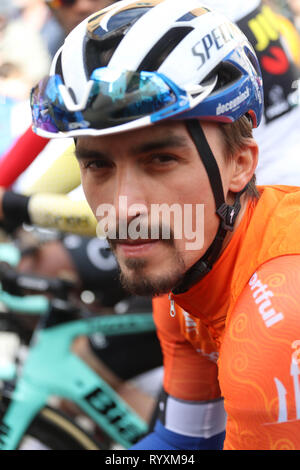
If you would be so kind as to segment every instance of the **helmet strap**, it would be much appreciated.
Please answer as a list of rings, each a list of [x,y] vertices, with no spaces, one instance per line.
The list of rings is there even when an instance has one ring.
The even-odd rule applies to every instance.
[[[184,279],[172,290],[175,295],[186,291],[202,279],[205,275],[209,273],[220,254],[227,231],[233,231],[235,222],[241,208],[240,199],[241,195],[246,191],[248,185],[241,191],[236,194],[235,200],[233,205],[228,205],[225,201],[222,181],[218,165],[207,140],[199,121],[196,119],[186,121],[186,126],[190,136],[194,142],[207,173],[214,196],[216,207],[216,212],[220,219],[219,227],[216,235],[212,243],[204,254],[185,274]]]

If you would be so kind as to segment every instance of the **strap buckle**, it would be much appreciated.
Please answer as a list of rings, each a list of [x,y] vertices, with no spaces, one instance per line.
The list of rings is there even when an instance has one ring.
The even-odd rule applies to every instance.
[[[226,230],[227,231],[233,231],[235,221],[241,207],[241,206],[239,202],[237,200],[233,206],[227,205],[229,204],[224,203],[218,208],[216,212],[219,216],[221,219],[222,228]],[[237,205],[236,203],[237,201],[238,203]]]

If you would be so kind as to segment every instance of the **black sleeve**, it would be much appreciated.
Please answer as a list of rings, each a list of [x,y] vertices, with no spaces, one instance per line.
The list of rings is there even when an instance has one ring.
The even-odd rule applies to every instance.
[[[31,222],[28,210],[28,206],[30,197],[19,194],[12,191],[6,191],[3,197],[2,204],[4,217],[3,226],[5,230],[9,231],[13,231],[23,223],[27,223],[30,224]]]

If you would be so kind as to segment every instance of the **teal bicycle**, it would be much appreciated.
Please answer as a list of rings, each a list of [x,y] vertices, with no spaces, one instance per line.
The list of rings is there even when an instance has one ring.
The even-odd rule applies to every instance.
[[[0,378],[6,385],[2,392],[0,430],[0,450],[10,450],[26,448],[26,440],[33,439],[46,449],[65,450],[96,450],[107,449],[107,442],[113,442],[126,449],[139,440],[147,431],[148,426],[120,397],[114,390],[71,350],[72,343],[76,337],[100,332],[106,336],[151,331],[155,329],[151,313],[135,314],[93,316],[87,311],[81,310],[66,298],[67,285],[62,281],[37,278],[29,275],[18,275],[13,267],[17,265],[20,256],[18,250],[12,245],[0,245],[0,279],[2,286],[0,293],[0,303],[4,311],[20,315],[25,314],[38,315],[40,319],[31,339],[27,357],[21,367],[0,368]],[[48,405],[51,397],[60,397],[74,402],[101,430],[108,439],[105,443],[98,441],[76,423],[56,409]],[[24,289],[47,292],[62,293],[59,297],[48,298],[44,295],[39,294],[20,296],[15,294],[17,284]],[[7,292],[7,285],[12,292]]]

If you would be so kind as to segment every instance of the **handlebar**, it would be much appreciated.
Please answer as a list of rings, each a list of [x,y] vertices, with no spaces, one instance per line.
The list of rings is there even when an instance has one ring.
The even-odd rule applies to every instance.
[[[12,294],[21,295],[24,289],[36,292],[49,293],[61,298],[65,298],[70,290],[74,287],[74,283],[64,279],[51,278],[22,273],[17,272],[15,269],[7,264],[0,261],[0,280],[4,290]]]
[[[51,278],[22,273],[18,272],[15,268],[21,259],[21,254],[19,250],[14,244],[7,243],[5,244],[0,244],[0,302],[10,311],[35,315],[44,315],[49,311],[51,302],[45,295],[27,295],[26,291],[47,294],[52,294],[57,300],[62,299],[67,299],[69,293],[75,284],[68,280],[55,278]]]
[[[56,278],[50,278],[42,276],[38,276],[31,274],[20,273],[15,269],[21,258],[20,252],[16,246],[7,243],[7,244],[0,244],[0,280],[3,290],[11,294],[18,295],[22,295],[23,290],[27,290],[39,293],[49,293],[54,295],[59,298],[67,298],[69,291],[75,287],[74,283],[68,280]]]
[[[42,316],[43,327],[48,327],[65,323],[75,320],[90,320],[89,325],[83,334],[90,334],[93,330],[105,332],[104,334],[112,335],[132,332],[149,331],[155,328],[151,314],[147,313],[136,313],[124,315],[105,315],[100,317],[91,311],[79,305],[72,299],[69,300],[69,289],[74,286],[71,282],[60,279],[40,278],[34,276],[18,273],[15,268],[6,263],[2,263],[0,255],[0,279],[2,286],[2,290],[0,284],[0,302],[10,311],[16,313],[23,313]],[[28,295],[20,296],[15,292],[20,288],[25,290],[55,294],[49,299],[44,295]],[[6,291],[6,285],[10,286],[12,292]]]
[[[0,290],[0,303],[4,304],[7,309],[13,311],[23,314],[39,315],[43,315],[47,313],[49,309],[50,304],[48,299],[44,296],[40,295],[29,295],[25,297],[19,297]]]
[[[10,243],[1,243],[0,246],[0,262],[6,263],[12,266],[17,266],[20,261],[21,257],[21,254],[19,249],[14,245]]]

